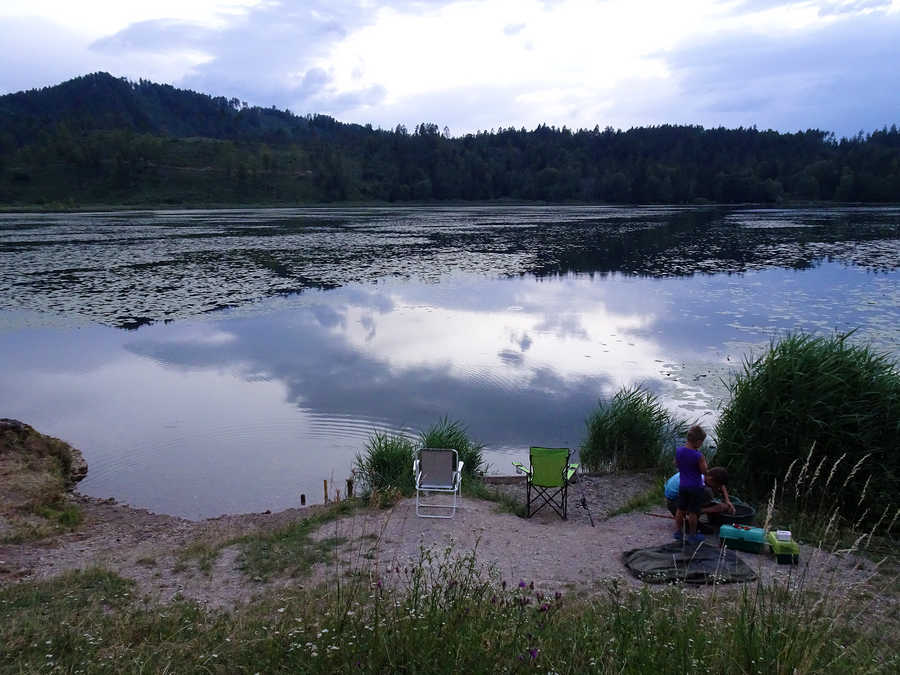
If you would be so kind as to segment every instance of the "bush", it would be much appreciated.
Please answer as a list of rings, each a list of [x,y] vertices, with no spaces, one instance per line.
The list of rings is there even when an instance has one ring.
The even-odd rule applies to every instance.
[[[900,456],[897,451],[900,434],[900,374],[886,356],[874,353],[869,347],[848,344],[849,333],[828,338],[797,334],[772,343],[765,353],[753,361],[745,359],[742,370],[729,384],[731,399],[716,427],[718,442],[717,463],[728,465],[733,481],[758,499],[768,494],[776,480],[790,481],[797,499],[802,495],[805,504],[813,508],[823,499],[832,503],[837,497],[842,515],[850,517],[867,509],[867,504],[896,505]]]
[[[374,491],[383,492],[392,487],[407,495],[413,494],[415,486],[412,469],[416,449],[412,440],[403,435],[374,432],[367,441],[364,453],[358,453],[355,460],[355,471],[360,477],[364,494],[370,494]]]
[[[458,453],[459,459],[464,462],[463,475],[474,477],[478,476],[484,469],[483,450],[484,446],[469,439],[464,425],[458,421],[450,421],[446,416],[420,435],[421,447],[455,449]]]
[[[673,418],[655,396],[638,385],[632,388],[622,388],[609,400],[600,400],[598,409],[586,420],[587,436],[581,445],[580,456],[582,464],[589,470],[598,470],[605,467],[624,469],[646,469],[656,467],[675,440],[685,434],[688,426],[687,422]]]

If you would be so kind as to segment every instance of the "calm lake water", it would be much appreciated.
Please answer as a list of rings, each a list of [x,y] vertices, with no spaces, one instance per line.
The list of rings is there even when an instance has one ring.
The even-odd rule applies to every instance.
[[[900,208],[777,210],[704,208],[465,207],[459,208],[304,209],[0,215],[0,417],[15,417],[81,448],[91,467],[80,491],[190,518],[297,506],[302,492],[310,502],[321,501],[323,478],[343,484],[356,454],[375,429],[415,433],[445,416],[465,422],[472,436],[483,443],[493,473],[511,473],[510,461],[526,458],[529,444],[578,447],[595,402],[626,384],[644,383],[675,412],[711,427],[727,391],[722,380],[773,337],[795,329],[824,334],[855,329],[854,338],[900,358]]]

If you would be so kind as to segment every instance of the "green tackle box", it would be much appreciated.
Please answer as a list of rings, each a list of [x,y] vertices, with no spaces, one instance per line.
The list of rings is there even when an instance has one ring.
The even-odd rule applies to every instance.
[[[778,540],[774,531],[767,532],[766,538],[772,552],[778,564],[790,564],[797,565],[799,562],[799,545],[793,540],[784,541]]]
[[[761,553],[766,545],[765,534],[762,528],[752,527],[744,525],[722,525],[719,530],[719,538],[721,543],[729,548],[743,551],[751,553]]]

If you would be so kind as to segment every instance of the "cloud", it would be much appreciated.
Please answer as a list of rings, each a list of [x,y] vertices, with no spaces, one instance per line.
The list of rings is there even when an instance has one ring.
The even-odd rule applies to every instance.
[[[195,55],[195,62],[174,84],[216,95],[235,96],[258,105],[288,108],[301,113],[312,112],[339,116],[351,109],[364,110],[381,102],[387,95],[385,87],[377,83],[362,83],[354,90],[335,86],[333,74],[326,66],[330,50],[353,32],[374,22],[385,5],[366,2],[334,2],[315,0],[309,2],[265,3],[224,19],[219,25],[164,19],[141,21],[93,42],[90,48],[100,54],[128,55],[137,58],[151,54],[178,53]],[[393,2],[389,6],[401,10],[437,7],[447,2]],[[130,77],[147,77],[146,73],[126,73]]]
[[[656,106],[670,119],[688,114],[696,122],[708,125],[755,125],[783,130],[794,130],[815,127],[851,135],[860,128],[874,129],[895,122],[900,106],[900,73],[895,64],[900,61],[900,15],[856,15],[820,29],[789,37],[732,32],[720,35],[667,54],[666,62],[678,84],[678,93]]]
[[[0,53],[0,93],[13,92],[52,85],[94,70],[91,58],[79,36],[52,22],[42,18],[0,18],[0,34],[4,45]],[[41,44],[41,49],[34,49],[35,44]]]
[[[51,84],[98,69],[134,79],[143,78],[298,113],[327,113],[341,120],[392,128],[426,121],[448,126],[455,135],[507,126],[532,128],[542,123],[573,128],[678,123],[769,127],[781,130],[818,127],[848,135],[895,122],[900,100],[897,69],[900,15],[887,0],[784,2],[771,0],[695,5],[674,11],[666,4],[650,17],[619,0],[597,3],[580,1],[467,2],[399,0],[288,0],[255,4],[210,14],[180,12],[178,18],[144,15],[114,33],[87,38],[44,19],[0,18],[0,31],[6,48],[0,56],[0,90],[9,91]]]
[[[132,51],[141,52],[154,52],[172,50],[207,48],[214,45],[216,32],[198,23],[176,20],[161,19],[137,22],[112,35],[96,40],[90,45],[90,49],[103,53],[120,53]]]
[[[820,16],[861,13],[871,10],[884,10],[889,8],[892,4],[891,0],[855,0],[833,1],[835,0],[822,3],[819,9]]]

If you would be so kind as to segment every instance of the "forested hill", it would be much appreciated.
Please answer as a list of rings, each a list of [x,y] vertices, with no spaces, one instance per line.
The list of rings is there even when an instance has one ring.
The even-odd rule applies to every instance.
[[[394,131],[342,123],[322,114],[301,116],[272,108],[251,107],[236,99],[210,96],[142,80],[135,83],[100,72],[43,89],[0,96],[0,205],[159,204],[298,203],[328,201],[488,200],[495,199],[631,203],[764,202],[815,200],[850,202],[900,202],[900,133],[895,126],[840,141],[827,131],[813,130],[788,134],[751,128],[730,129],[664,125],[650,128],[574,130],[543,125],[531,131],[509,128],[451,138],[432,123],[421,123],[411,132],[399,125]]]

